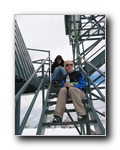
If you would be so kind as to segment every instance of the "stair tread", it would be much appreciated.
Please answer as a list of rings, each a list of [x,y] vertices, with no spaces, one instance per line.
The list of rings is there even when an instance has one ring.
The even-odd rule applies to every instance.
[[[55,123],[51,122],[44,122],[43,125],[44,126],[59,125],[65,125],[78,124],[91,123],[96,123],[96,120],[86,120],[88,119],[81,121],[72,121],[64,122],[60,122],[56,123],[55,121]]]
[[[49,114],[54,112],[56,110],[46,110],[46,114]],[[68,109],[66,110],[64,111],[66,112],[75,112],[75,109]]]

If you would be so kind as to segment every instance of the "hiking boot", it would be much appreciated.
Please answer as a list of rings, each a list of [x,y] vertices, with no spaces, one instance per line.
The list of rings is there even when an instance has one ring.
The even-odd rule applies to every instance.
[[[77,121],[82,121],[86,119],[86,115],[79,115],[77,119],[79,120]]]
[[[54,122],[58,123],[56,122],[62,122],[62,118],[59,116],[54,116],[53,121],[51,122],[56,123]]]
[[[58,81],[54,81],[53,79],[52,84],[58,84]]]

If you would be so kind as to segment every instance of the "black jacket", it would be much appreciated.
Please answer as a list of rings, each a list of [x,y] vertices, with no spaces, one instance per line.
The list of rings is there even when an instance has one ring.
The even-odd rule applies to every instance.
[[[73,72],[68,74],[70,79],[70,83],[73,83],[73,86],[84,91],[85,91],[86,86],[86,82],[84,78],[84,74],[79,71],[73,71]],[[62,81],[62,86],[63,88],[66,81],[66,76],[68,75],[65,75]]]
[[[55,59],[53,65],[52,63],[51,71],[53,74],[54,69],[59,66],[65,67],[64,66],[64,61],[60,55],[58,55]],[[60,64],[57,63],[58,58],[60,60],[62,60]]]

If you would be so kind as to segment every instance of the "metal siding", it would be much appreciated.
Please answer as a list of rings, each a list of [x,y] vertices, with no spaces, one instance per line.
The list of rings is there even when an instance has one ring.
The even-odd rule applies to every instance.
[[[19,76],[19,78],[21,78],[26,81],[30,78],[30,77],[35,71],[35,70],[30,57],[25,44],[21,34],[18,26],[16,20],[15,23],[15,65],[16,69],[14,70],[16,70],[15,75]],[[34,85],[34,86],[38,87],[38,83],[39,79],[37,78],[37,74],[33,79],[30,84]]]

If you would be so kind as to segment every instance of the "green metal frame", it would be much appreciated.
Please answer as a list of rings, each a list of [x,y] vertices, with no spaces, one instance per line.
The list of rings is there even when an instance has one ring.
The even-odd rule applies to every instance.
[[[105,86],[100,87],[103,82],[105,82],[105,69],[104,71],[99,68],[106,64],[105,63],[105,26],[106,24],[105,15],[66,15],[65,18],[65,25],[66,33],[69,37],[70,43],[72,47],[73,55],[73,61],[75,65],[75,68],[78,69],[78,68],[85,74],[86,80],[88,84],[87,89],[86,96],[88,100],[88,105],[92,111],[92,112],[89,113],[90,118],[94,118],[97,122],[95,126],[96,130],[96,134],[100,134],[104,135],[106,134],[105,129],[102,124],[97,114],[100,114],[100,112],[94,109],[93,103],[91,102],[95,99],[93,98],[94,96],[96,100],[101,100],[101,101],[106,103],[105,95],[101,92],[101,90],[105,90]],[[91,76],[92,75],[94,74],[94,72],[98,72],[100,74],[93,80]],[[92,92],[93,88],[98,92],[99,96],[95,94]],[[99,79],[102,77],[103,78],[100,82]],[[94,82],[98,82],[97,84]],[[87,127],[88,125],[90,129],[90,127],[88,124]],[[85,45],[89,44],[88,45],[88,46]],[[82,126],[81,129],[82,131]]]
[[[38,68],[29,79],[20,90],[16,95],[15,98],[15,104],[16,102],[15,107],[15,117],[16,115],[15,119],[16,117],[15,124],[15,134],[17,135],[21,134],[25,126],[29,116],[33,107],[35,102],[40,90],[43,88],[44,91],[43,83],[45,82],[44,80],[46,79],[44,78],[49,71],[50,69],[48,65],[48,68],[45,74],[44,73],[44,67],[43,67],[45,63],[45,62],[49,60],[49,57],[47,57]],[[20,126],[20,98],[24,92],[26,88],[27,88],[31,81],[40,69],[42,69],[43,75],[42,73],[42,78],[38,88],[35,94],[29,107],[27,111],[21,124]]]
[[[15,97],[15,135],[21,135],[33,108],[36,101],[36,99],[41,89],[42,91],[42,103],[44,107],[45,88],[44,85],[45,81],[46,83],[45,77],[48,76],[48,78],[49,82],[51,78],[50,75],[50,69],[51,64],[50,55],[50,51],[46,50],[44,50],[28,49],[26,47],[19,29],[16,20],[15,23],[15,54],[16,52],[15,59],[15,76],[18,76],[18,79],[20,79],[24,80],[25,83],[24,84],[16,94]],[[20,125],[20,118],[21,110],[20,112],[21,102],[21,97],[30,84],[32,85],[32,84],[36,86],[36,90],[33,92],[35,93],[33,98],[22,121]],[[49,56],[45,59],[42,59],[39,64],[40,64],[38,68],[38,69],[35,70],[30,58],[28,50],[43,52],[44,52]],[[38,71],[42,73],[42,76],[40,77],[37,76]],[[47,69],[45,71],[45,65],[47,65]],[[37,60],[36,63],[38,62]]]
[[[73,57],[73,61],[75,65],[75,69],[79,70],[85,74],[85,77],[88,84],[86,90],[86,97],[83,101],[84,106],[87,114],[87,119],[84,121],[75,121],[72,117],[71,112],[75,112],[75,109],[68,109],[66,108],[65,113],[67,113],[71,121],[67,122],[55,123],[47,122],[47,115],[53,113],[55,110],[49,110],[49,106],[56,104],[56,101],[52,101],[50,100],[56,97],[61,87],[54,87],[51,83],[51,74],[50,69],[52,62],[50,59],[50,51],[37,49],[26,48],[20,32],[16,23],[15,37],[16,53],[15,62],[16,66],[15,68],[17,76],[22,77],[26,82],[18,92],[15,97],[15,135],[21,135],[33,107],[40,90],[42,90],[42,105],[43,103],[42,111],[37,130],[36,135],[44,135],[45,130],[46,126],[64,125],[68,125],[73,124],[77,131],[80,136],[87,135],[91,135],[91,125],[94,125],[95,130],[95,134],[104,136],[106,133],[106,129],[103,125],[98,115],[99,114],[104,117],[106,116],[94,108],[93,101],[96,100],[100,100],[105,103],[106,103],[105,95],[103,94],[101,90],[105,90],[105,86],[101,84],[105,82],[106,73],[105,75],[105,70],[101,70],[101,67],[105,66],[105,24],[106,20],[105,19],[105,15],[65,15],[65,27],[66,35],[68,35],[70,43],[72,47]],[[24,93],[26,89],[30,84],[37,85],[36,91],[34,96],[30,104],[21,124],[20,123],[20,113],[21,97]],[[28,53],[24,51],[28,51],[32,50],[33,51],[37,51],[45,53],[48,53],[48,57],[45,59],[34,60],[31,64]],[[40,64],[37,70],[31,69],[34,63]],[[96,72],[99,74],[93,80],[91,76]],[[28,63],[23,59],[23,55],[27,55]],[[46,76],[48,76],[49,80],[48,86],[46,86]],[[37,73],[41,73],[40,80],[38,80]],[[97,91],[98,95],[93,92],[93,89]],[[45,65],[48,65],[47,70],[45,70]],[[27,75],[25,69],[29,70]],[[45,95],[45,89],[47,89],[47,93]],[[88,46],[85,44],[88,43]],[[24,66],[22,70],[22,66]]]

